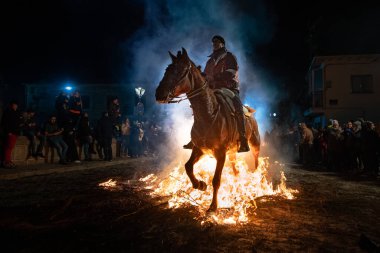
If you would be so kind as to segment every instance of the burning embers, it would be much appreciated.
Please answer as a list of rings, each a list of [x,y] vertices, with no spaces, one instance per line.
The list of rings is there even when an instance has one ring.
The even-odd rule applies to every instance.
[[[118,182],[112,179],[109,179],[109,180],[102,183],[99,183],[98,185],[103,188],[109,190],[111,190],[116,189],[117,183]]]
[[[184,166],[180,165],[172,170],[168,177],[160,181],[156,175],[152,174],[139,180],[146,183],[146,188],[153,190],[152,195],[164,197],[170,196],[168,203],[170,208],[177,208],[183,206],[190,205],[197,206],[201,216],[202,223],[208,220],[221,224],[232,224],[245,223],[249,221],[249,217],[253,215],[256,208],[256,199],[263,196],[280,196],[289,199],[293,199],[297,190],[287,188],[285,183],[286,179],[284,174],[281,170],[278,181],[275,187],[268,179],[273,177],[268,175],[268,171],[270,167],[269,158],[260,158],[258,167],[255,171],[251,171],[246,163],[243,159],[237,160],[236,165],[239,174],[235,175],[231,167],[227,163],[223,171],[219,192],[218,194],[219,208],[216,213],[206,216],[206,211],[212,200],[212,179],[214,175],[216,162],[213,158],[206,156],[197,163],[194,170],[197,177],[202,179],[208,186],[206,191],[195,190],[192,185],[185,171]],[[280,164],[277,163],[271,166]]]

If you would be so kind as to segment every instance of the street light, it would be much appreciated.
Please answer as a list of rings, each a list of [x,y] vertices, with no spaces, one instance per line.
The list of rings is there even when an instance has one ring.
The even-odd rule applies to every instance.
[[[138,99],[141,100],[141,98],[144,94],[145,93],[145,89],[141,87],[136,87],[138,88],[135,88],[136,95],[140,98]]]

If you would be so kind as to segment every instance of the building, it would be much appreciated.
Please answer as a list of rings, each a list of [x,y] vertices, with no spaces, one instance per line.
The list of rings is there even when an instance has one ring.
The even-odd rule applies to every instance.
[[[98,120],[101,116],[102,112],[106,111],[109,100],[117,96],[119,98],[122,115],[127,116],[134,114],[134,108],[136,104],[136,94],[133,86],[124,84],[81,84],[73,86],[71,91],[67,90],[68,94],[77,89],[80,93],[82,101],[83,111],[89,112],[90,120]],[[38,113],[40,117],[45,119],[55,111],[55,97],[61,92],[65,90],[65,86],[60,86],[49,84],[25,84],[26,107],[35,109]]]
[[[313,58],[308,73],[308,80],[311,103],[310,107],[303,115],[315,126],[326,126],[329,119],[336,119],[341,122],[345,122],[352,119],[362,118],[376,122],[380,122],[380,54],[372,54],[368,55],[350,55],[328,56],[318,56]]]

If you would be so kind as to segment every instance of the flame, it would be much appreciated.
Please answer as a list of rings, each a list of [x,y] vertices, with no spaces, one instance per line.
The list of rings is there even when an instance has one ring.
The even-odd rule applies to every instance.
[[[105,189],[111,190],[115,188],[116,188],[117,181],[113,180],[114,179],[109,179],[109,180],[98,184],[98,186],[103,187]]]
[[[219,224],[232,224],[245,223],[249,221],[250,213],[258,208],[255,201],[258,197],[273,195],[280,196],[287,199],[294,199],[294,193],[298,193],[298,191],[286,187],[286,177],[282,170],[280,174],[280,182],[274,190],[273,183],[268,181],[268,169],[271,165],[268,157],[263,158],[259,157],[259,167],[255,170],[250,170],[244,159],[237,159],[236,165],[239,174],[235,175],[231,165],[226,164],[223,170],[218,196],[218,211],[207,218]],[[216,165],[216,160],[210,156],[206,156],[199,161],[194,167],[194,172],[197,179],[205,181],[208,187],[205,192],[193,189],[192,185],[186,173],[183,165],[176,166],[167,177],[160,181],[156,175],[151,174],[139,180],[147,184],[146,189],[155,189],[151,194],[155,196],[169,196],[169,208],[177,208],[190,204],[198,207],[198,209],[204,218],[212,199],[212,181]],[[275,161],[275,165],[282,165]],[[204,219],[201,224],[205,223]]]

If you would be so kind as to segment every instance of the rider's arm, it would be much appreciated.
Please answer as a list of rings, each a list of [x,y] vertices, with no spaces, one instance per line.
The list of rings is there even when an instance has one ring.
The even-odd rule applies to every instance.
[[[229,53],[227,53],[225,61],[225,67],[223,72],[215,74],[214,77],[215,80],[220,81],[229,81],[234,79],[236,75],[238,70],[238,66],[236,58],[233,54]]]

